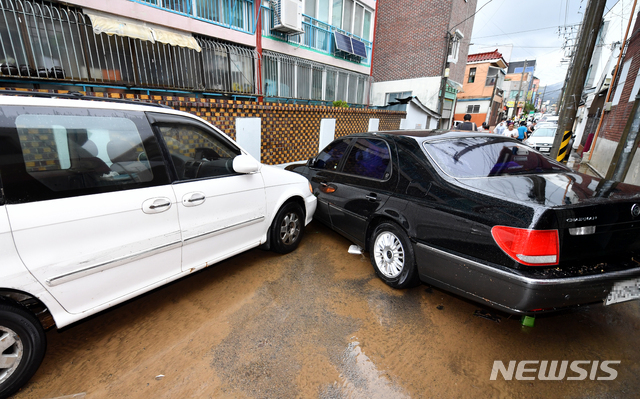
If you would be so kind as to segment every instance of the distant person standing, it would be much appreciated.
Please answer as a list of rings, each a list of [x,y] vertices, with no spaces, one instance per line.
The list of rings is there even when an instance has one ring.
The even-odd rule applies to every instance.
[[[501,135],[503,135],[507,128],[507,123],[505,118],[503,118],[501,122],[498,124],[494,130],[494,133]]]
[[[463,118],[464,122],[458,126],[458,130],[478,131],[477,127],[475,123],[471,122],[471,115],[469,114],[465,114]]]

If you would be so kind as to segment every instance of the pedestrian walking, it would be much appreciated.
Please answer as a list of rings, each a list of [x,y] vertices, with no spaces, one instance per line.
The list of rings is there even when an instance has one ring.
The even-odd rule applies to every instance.
[[[472,118],[470,114],[465,114],[463,118],[464,122],[458,126],[458,130],[477,131],[478,131],[478,129],[475,123],[471,122],[471,118]]]
[[[507,125],[506,118],[503,118],[501,122],[498,124],[494,130],[494,133],[501,135],[503,135],[507,128]]]
[[[515,124],[514,123],[510,121],[511,122],[507,122],[507,128],[504,132],[503,135],[507,136],[508,137],[517,138],[518,136],[518,132],[515,128]]]
[[[517,139],[521,141],[522,141],[528,138],[527,132],[528,130],[526,125],[526,121],[522,121],[520,124],[520,125],[517,130],[518,130],[518,135]]]

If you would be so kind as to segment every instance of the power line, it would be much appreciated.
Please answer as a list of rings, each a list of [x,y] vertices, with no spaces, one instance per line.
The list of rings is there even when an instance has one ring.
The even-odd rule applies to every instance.
[[[450,30],[453,31],[453,29],[460,25],[477,14],[480,11],[487,5],[491,3],[494,0],[490,0],[486,3],[475,12],[468,17],[466,18],[462,21],[451,28]]]
[[[550,26],[552,27],[539,28],[528,30],[514,32],[499,34],[486,36],[476,37],[472,37],[472,39],[479,39],[493,37],[513,34],[525,33],[530,32],[542,30],[551,29],[556,29],[559,27],[557,26]]]

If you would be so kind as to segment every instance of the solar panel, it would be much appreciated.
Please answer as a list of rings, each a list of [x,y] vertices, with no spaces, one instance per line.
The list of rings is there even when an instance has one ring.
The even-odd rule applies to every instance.
[[[365,44],[361,41],[357,39],[353,38],[351,40],[353,50],[353,54],[363,58],[367,58],[367,54]]]
[[[335,31],[334,36],[335,36],[336,48],[341,51],[347,52],[352,54],[353,53],[351,41],[350,37],[347,36],[343,34],[336,32]]]

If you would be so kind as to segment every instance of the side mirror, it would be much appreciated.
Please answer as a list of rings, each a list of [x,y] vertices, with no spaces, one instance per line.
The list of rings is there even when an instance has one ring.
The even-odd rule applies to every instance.
[[[238,155],[233,160],[233,170],[238,173],[248,174],[257,172],[260,168],[261,164],[256,160],[252,157],[248,155]]]
[[[313,158],[309,158],[309,160],[307,162],[307,166],[312,168],[317,166],[316,165],[317,161],[315,157],[311,157]]]

